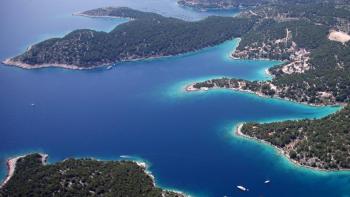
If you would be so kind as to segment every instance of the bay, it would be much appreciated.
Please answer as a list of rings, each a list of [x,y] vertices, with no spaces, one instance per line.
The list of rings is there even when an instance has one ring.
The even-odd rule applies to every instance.
[[[233,60],[228,57],[239,41],[234,39],[218,46],[207,48],[197,52],[167,58],[118,64],[112,70],[100,69],[88,71],[76,71],[53,68],[29,70],[0,65],[0,131],[1,141],[0,145],[1,177],[6,176],[6,159],[12,156],[37,151],[49,153],[51,163],[70,157],[91,156],[102,159],[121,159],[119,155],[127,155],[132,158],[147,160],[159,186],[176,189],[198,196],[347,196],[350,192],[350,178],[348,172],[321,172],[295,166],[270,146],[237,137],[232,134],[236,123],[250,121],[277,121],[289,119],[320,118],[340,109],[332,107],[313,107],[276,99],[261,98],[253,95],[226,90],[186,93],[183,88],[189,83],[214,77],[229,76],[252,80],[265,80],[270,78],[263,73],[265,69],[279,63],[274,61],[255,61]],[[97,19],[73,16],[74,12],[105,6],[125,6],[191,20],[198,20],[209,15],[235,15],[238,11],[214,12],[199,12],[191,9],[179,7],[174,0],[127,1],[117,0],[81,0],[73,1],[15,0],[2,2],[0,7],[0,24],[2,28],[0,32],[0,56],[2,60],[24,51],[29,45],[50,37],[61,36],[75,29],[88,28],[103,31],[110,31],[117,25],[127,21],[124,19]],[[235,189],[235,185],[245,185],[251,190],[247,193],[240,193]],[[271,185],[262,184],[267,179],[271,179]]]

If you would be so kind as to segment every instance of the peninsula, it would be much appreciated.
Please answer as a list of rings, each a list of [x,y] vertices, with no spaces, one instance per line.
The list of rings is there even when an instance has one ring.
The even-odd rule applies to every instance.
[[[350,44],[349,40],[350,24],[350,10],[346,1],[326,2],[317,0],[297,3],[282,0],[271,4],[266,4],[241,12],[238,17],[254,17],[257,21],[253,27],[242,36],[238,47],[230,56],[236,59],[270,59],[283,61],[282,64],[270,68],[267,72],[273,76],[273,80],[263,81],[251,81],[229,77],[208,80],[191,84],[185,88],[189,91],[206,90],[214,88],[224,88],[252,93],[266,97],[274,97],[312,105],[342,105],[346,107],[337,113],[318,120],[312,120],[290,121],[266,124],[252,123],[247,123],[242,126],[241,133],[252,138],[265,141],[279,148],[291,159],[299,164],[314,168],[331,170],[350,169],[350,142],[346,140],[350,138],[349,130],[350,114],[348,103],[350,99]]]
[[[142,163],[130,161],[100,161],[92,159],[67,159],[61,162],[50,164],[46,164],[47,155],[43,154],[35,153],[8,160],[9,176],[0,188],[0,196],[114,196],[118,197],[131,196],[185,197],[185,194],[166,190],[156,187],[153,176],[146,172],[146,165]]]
[[[43,41],[28,48],[24,53],[12,58],[7,59],[2,63],[29,69],[36,68],[48,67],[52,66],[73,69],[89,69],[101,66],[114,64],[120,62],[176,55],[198,50],[207,47],[216,45],[234,37],[240,37],[251,28],[254,22],[254,18],[244,18],[220,17],[212,16],[200,21],[190,22],[174,18],[165,17],[155,13],[143,12],[123,7],[114,8],[108,7],[91,10],[75,14],[78,15],[96,17],[115,17],[132,18],[129,22],[119,25],[115,29],[108,33],[85,29],[76,30],[68,34],[62,38],[54,38]]]
[[[297,164],[322,170],[350,170],[350,153],[349,155],[350,143],[349,133],[350,129],[350,107],[347,106],[340,111],[321,119],[311,120],[287,121],[263,124],[255,123],[249,123],[242,125],[238,132],[238,135],[244,135],[259,140],[265,141],[279,149],[286,156]]]

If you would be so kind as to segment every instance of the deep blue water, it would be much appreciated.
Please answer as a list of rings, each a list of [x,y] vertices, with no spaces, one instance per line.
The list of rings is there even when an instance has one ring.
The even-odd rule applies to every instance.
[[[1,141],[0,146],[1,172],[2,178],[6,173],[5,161],[9,157],[35,151],[49,153],[51,163],[69,157],[92,156],[103,159],[119,159],[119,155],[128,155],[146,160],[150,163],[150,169],[156,177],[158,185],[188,192],[197,196],[350,196],[350,177],[348,172],[329,173],[316,171],[294,166],[269,146],[233,136],[232,132],[236,123],[244,121],[267,121],[289,119],[322,117],[338,109],[329,107],[318,108],[275,99],[260,98],[256,96],[227,90],[218,90],[203,92],[185,93],[182,87],[193,81],[206,79],[215,76],[232,76],[253,80],[263,80],[268,78],[264,73],[264,69],[279,62],[229,60],[228,55],[237,43],[237,39],[218,46],[185,55],[149,61],[133,62],[119,64],[111,70],[101,69],[89,71],[74,71],[54,68],[34,70],[26,70],[0,65],[0,129]],[[79,28],[89,28],[106,31],[113,29],[115,25],[127,21],[120,19],[95,19],[70,16],[74,12],[104,6],[126,6],[192,20],[197,20],[211,14],[234,15],[235,11],[222,13],[217,11],[205,13],[179,7],[174,0],[127,1],[111,0],[79,0],[73,1],[16,0],[1,2],[0,11],[0,60],[18,54],[31,44],[52,36],[61,36],[70,31]],[[240,193],[234,187],[239,184],[249,187],[251,192]],[[262,184],[265,179],[271,179],[271,184],[267,185]],[[37,107],[30,107],[31,103],[35,103]]]

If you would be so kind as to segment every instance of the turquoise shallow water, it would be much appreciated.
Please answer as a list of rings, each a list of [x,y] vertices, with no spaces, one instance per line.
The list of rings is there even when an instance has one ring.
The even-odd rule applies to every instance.
[[[273,121],[278,120],[322,117],[339,109],[330,107],[313,107],[276,99],[260,98],[254,95],[226,90],[187,93],[182,90],[186,84],[198,80],[203,80],[214,77],[229,76],[253,80],[268,79],[263,70],[279,62],[231,60],[227,56],[237,44],[237,40],[225,42],[221,45],[185,55],[149,61],[131,62],[116,65],[112,70],[100,69],[89,71],[75,71],[51,68],[35,70],[27,70],[0,65],[0,72],[0,128],[1,142],[0,146],[1,174],[6,175],[5,161],[8,157],[35,151],[45,152],[50,155],[50,162],[58,161],[70,156],[79,157],[90,156],[102,159],[120,159],[119,155],[130,155],[132,159],[147,161],[159,185],[185,191],[196,196],[346,196],[350,193],[350,178],[348,172],[320,172],[294,166],[270,146],[232,136],[232,130],[237,123],[249,121]],[[128,1],[69,1],[50,1],[36,0],[32,1],[17,0],[0,3],[0,21],[3,28],[0,35],[0,51],[0,59],[12,56],[22,51],[30,44],[51,36],[59,36],[76,28],[90,28],[107,31],[124,20],[108,20],[73,17],[71,13],[100,6],[121,5],[192,19],[199,19],[211,14],[197,12],[179,7],[172,0]],[[250,193],[240,193],[233,187],[238,184],[250,187]],[[271,184],[267,185],[263,184],[264,179],[271,179]],[[36,103],[36,108],[31,107],[30,103]]]

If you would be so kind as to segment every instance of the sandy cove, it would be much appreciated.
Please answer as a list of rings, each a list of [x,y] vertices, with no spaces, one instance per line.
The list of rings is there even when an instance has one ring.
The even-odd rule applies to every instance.
[[[8,173],[4,181],[1,183],[0,188],[0,189],[5,186],[10,179],[11,179],[14,174],[16,166],[17,161],[20,159],[25,157],[27,155],[21,155],[23,156],[19,156],[9,159],[7,162]],[[46,154],[39,153],[41,157],[42,164],[44,165],[46,164],[48,155]]]

